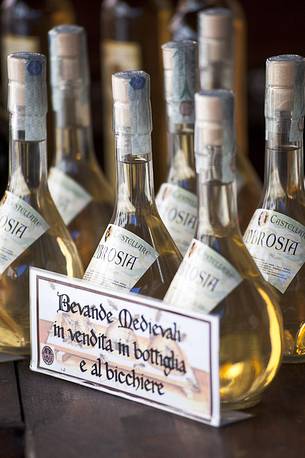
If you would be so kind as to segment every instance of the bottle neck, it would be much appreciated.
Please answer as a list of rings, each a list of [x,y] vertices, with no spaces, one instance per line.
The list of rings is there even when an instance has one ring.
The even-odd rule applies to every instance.
[[[224,237],[228,237],[237,232],[239,232],[237,206],[236,190],[234,182],[226,183],[219,181],[206,181],[203,175],[199,173],[198,180],[199,212],[199,219],[196,238],[200,240],[204,239],[207,236]]]
[[[143,154],[134,151],[132,135],[120,134],[116,134],[117,181],[117,190],[116,207],[117,213],[125,213],[138,214],[149,213],[153,211],[155,207],[153,176],[152,156],[151,152]]]
[[[290,113],[284,112],[276,113],[267,109],[266,123],[266,143],[265,166],[265,181],[264,186],[266,195],[274,199],[284,197],[292,197],[299,193],[304,191],[303,144],[303,118],[298,119],[294,119]],[[270,104],[266,103],[266,107],[268,108]]]
[[[170,159],[170,164],[168,178],[168,182],[176,184],[181,187],[192,192],[196,193],[196,174],[195,167],[194,144],[194,125],[188,125],[183,128],[176,129],[174,132],[169,132],[169,147],[171,152]]]
[[[201,88],[205,90],[222,89],[233,90],[234,85],[233,74],[233,70],[232,63],[220,61],[218,62],[207,62],[206,65],[200,68],[200,82]]]
[[[55,87],[52,91],[53,102],[55,121],[56,147],[55,165],[63,160],[88,161],[95,159],[91,121],[89,100],[88,91],[84,88],[71,88],[59,89]]]
[[[10,125],[9,158],[9,175],[8,190],[19,196],[24,196],[34,194],[39,194],[48,190],[47,179],[47,164],[46,139],[34,141],[23,140],[12,135],[12,130]]]

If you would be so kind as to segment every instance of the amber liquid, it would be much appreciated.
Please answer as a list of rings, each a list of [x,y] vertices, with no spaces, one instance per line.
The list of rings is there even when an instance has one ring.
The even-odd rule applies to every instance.
[[[220,392],[222,408],[237,409],[250,407],[256,404],[260,399],[261,394],[273,379],[280,364],[282,352],[282,321],[280,311],[276,301],[276,297],[264,281],[243,242],[240,232],[236,225],[236,218],[232,196],[236,194],[232,189],[232,185],[201,185],[201,210],[199,226],[196,238],[222,255],[238,271],[242,278],[242,282],[225,297],[211,312],[220,317]],[[187,301],[187,291],[183,291],[183,280],[181,286],[175,290],[173,294],[169,292],[165,299],[173,305],[177,305],[200,313],[200,307]],[[204,297],[202,305],[204,310]]]
[[[46,164],[42,165],[42,155],[45,154],[43,142],[17,142],[14,154],[20,166],[21,171],[16,181],[12,173],[9,190],[32,206],[47,222],[50,228],[10,264],[0,277],[0,352],[19,354],[30,354],[29,303],[29,268],[33,266],[64,274],[73,277],[82,277],[83,269],[75,246],[61,218],[49,193],[46,181],[46,175],[42,171]]]
[[[69,232],[76,245],[85,270],[93,255],[100,240],[101,233],[105,231],[113,213],[113,203],[114,199],[112,190],[98,164],[92,149],[91,141],[87,141],[87,135],[91,135],[87,128],[75,128],[66,129],[58,129],[57,135],[58,141],[58,150],[56,156],[55,164],[58,168],[82,187],[92,198],[88,205],[74,217],[68,225]]]
[[[154,200],[153,191],[150,187],[152,176],[151,161],[147,160],[144,156],[127,156],[125,161],[119,161],[118,168],[118,201],[114,216],[110,222],[124,228],[140,237],[153,247],[157,251],[159,255],[157,259],[148,269],[132,289],[132,292],[161,299],[163,298],[181,262],[181,255],[169,234],[158,213]]]
[[[151,92],[153,123],[154,127],[152,135],[154,158],[155,179],[157,187],[166,179],[166,163],[164,159],[167,148],[166,122],[165,103],[163,99],[163,71],[161,45],[170,40],[169,23],[172,13],[171,2],[167,0],[158,1],[154,0],[105,0],[102,5],[101,18],[101,31],[102,37],[101,48],[102,54],[101,61],[102,79],[104,98],[103,114],[105,129],[105,142],[104,146],[107,178],[114,184],[115,180],[115,161],[113,153],[114,145],[110,113],[112,113],[111,74],[120,71],[142,69],[151,75]]]
[[[303,183],[303,150],[292,147],[284,147],[272,150],[267,150],[268,158],[266,164],[266,176],[269,176],[269,185],[266,189],[266,193],[259,207],[273,210],[288,216],[294,219],[305,226],[305,197]],[[305,265],[303,265],[289,285],[283,294],[272,288],[278,295],[284,321],[284,362],[305,362]]]

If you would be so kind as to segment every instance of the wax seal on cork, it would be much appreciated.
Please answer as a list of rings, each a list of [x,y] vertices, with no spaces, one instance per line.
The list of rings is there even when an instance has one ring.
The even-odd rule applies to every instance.
[[[8,57],[8,110],[13,116],[12,123],[14,136],[14,129],[20,131],[25,140],[42,140],[46,135],[44,126],[45,122],[44,117],[47,111],[46,67],[46,59],[44,55],[36,53],[22,52],[10,54]]]
[[[176,42],[168,42],[162,46],[165,86],[165,96],[167,104],[167,110],[170,126],[174,124],[194,124],[194,95],[197,89],[198,80],[197,75],[197,43],[190,40],[184,40]]]
[[[195,142],[196,164],[197,172],[205,174],[207,179],[218,179],[224,182],[230,182],[234,180],[234,166],[235,144],[234,121],[234,97],[232,92],[227,90],[213,90],[209,91],[202,91],[195,95],[196,123],[195,126]]]
[[[61,25],[55,27],[49,31],[49,46],[51,62],[51,84],[54,86],[74,83],[89,84],[89,77],[87,55],[87,49],[86,36],[84,28],[76,25]]]

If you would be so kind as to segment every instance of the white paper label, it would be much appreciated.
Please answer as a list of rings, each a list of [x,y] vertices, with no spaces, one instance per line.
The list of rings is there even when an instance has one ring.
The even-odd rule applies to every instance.
[[[272,210],[262,209],[257,209],[254,214],[244,235],[244,242],[265,280],[281,292],[284,293],[293,279],[304,263],[305,259],[305,226],[293,219],[281,213]]]
[[[193,239],[189,248],[174,278],[164,299],[164,301],[180,308],[189,308],[198,312],[208,313],[212,310],[234,289],[241,283],[242,278],[235,268],[222,256],[214,250],[205,244],[197,240]]]
[[[92,196],[81,186],[74,180],[59,169],[55,167],[51,167],[48,182],[51,195],[62,217],[65,224],[68,225],[89,203],[92,199]]]
[[[12,193],[7,191],[2,201],[0,209],[0,275],[4,272],[15,259],[19,256],[45,232],[48,230],[49,226],[46,221],[42,218],[40,214],[22,199]]]
[[[121,227],[111,224],[107,228],[84,275],[84,279],[110,289],[130,291],[133,287],[158,257],[159,255],[148,243],[133,233]]]
[[[225,422],[220,416],[219,365],[219,318],[176,310],[157,300],[138,295],[108,291],[83,281],[31,267],[30,276],[31,342],[31,369],[52,376],[158,408],[217,426]]]
[[[198,200],[196,195],[176,185],[168,183],[161,184],[161,186],[156,199],[157,208],[163,221],[169,232],[183,256],[184,256],[195,234],[198,219],[197,204]]]

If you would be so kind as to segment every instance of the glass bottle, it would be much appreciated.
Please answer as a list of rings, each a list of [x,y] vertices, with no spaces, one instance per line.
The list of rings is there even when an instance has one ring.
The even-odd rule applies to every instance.
[[[116,72],[130,70],[144,70],[151,75],[152,106],[154,131],[152,134],[155,180],[157,187],[166,179],[166,161],[164,161],[164,153],[167,149],[166,116],[165,108],[162,97],[163,91],[163,79],[161,45],[170,39],[169,25],[173,10],[171,0],[103,0],[101,11],[101,67],[103,98],[104,147],[105,169],[107,177],[114,186],[116,169],[115,159],[113,154],[114,146],[110,113],[112,109],[111,75]]]
[[[114,105],[114,127],[116,147],[117,175],[117,196],[114,214],[86,271],[84,278],[107,288],[137,293],[161,299],[166,292],[176,272],[181,261],[181,256],[162,221],[156,207],[154,196],[151,142],[152,123],[151,118],[150,95],[150,80],[149,75],[142,71],[119,72],[113,75],[112,81]]]
[[[105,231],[113,212],[113,198],[112,191],[105,178],[96,160],[93,144],[89,96],[89,71],[87,53],[86,36],[83,28],[75,25],[65,25],[55,27],[49,32],[51,81],[53,110],[55,115],[56,153],[49,177],[49,188],[53,199],[76,245],[84,266],[87,266],[94,253],[100,239],[100,233]]]
[[[46,155],[46,114],[47,110],[46,71],[46,63],[44,55],[32,53],[15,53],[8,57],[9,102],[10,122],[10,176],[6,193],[0,204],[0,351],[27,355],[30,351],[29,318],[29,268],[33,266],[75,277],[82,277],[82,266],[75,246],[57,210],[48,190]]]
[[[194,151],[194,94],[197,88],[197,42],[187,41],[169,42],[162,46],[163,52],[165,87],[165,96],[167,103],[169,146],[171,150],[171,158],[167,182],[162,184],[156,198],[157,208],[164,223],[183,256],[195,234],[197,223],[197,214],[196,177]]]
[[[265,113],[266,123],[266,147],[264,195],[244,235],[244,242],[265,279],[279,296],[279,302],[283,313],[285,342],[284,361],[291,362],[305,362],[305,265],[305,206],[303,156],[304,90],[305,61],[303,57],[292,55],[283,55],[267,59],[266,72]]]
[[[199,15],[199,52],[200,82],[202,90],[221,89],[233,90],[234,86],[234,70],[238,70],[234,65],[233,28],[233,16],[229,9],[222,8],[214,8],[203,11]],[[236,176],[237,182],[238,215],[242,234],[246,228],[259,201],[262,193],[261,184],[254,170],[247,157],[246,124],[244,124],[246,117],[244,110],[236,109],[236,116],[237,142],[237,153],[236,160],[237,172]],[[235,87],[237,95],[239,89]]]
[[[233,96],[230,91],[223,90],[203,91],[195,96],[196,113],[195,140],[196,167],[198,172],[199,214],[198,230],[163,301],[175,306],[199,312],[216,314],[220,319],[220,392],[222,407],[231,409],[244,408],[255,405],[260,399],[261,394],[274,377],[281,360],[282,327],[280,310],[275,297],[268,286],[264,281],[243,242],[239,227],[237,215],[234,162]]]

